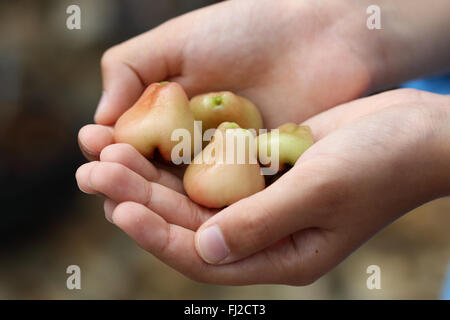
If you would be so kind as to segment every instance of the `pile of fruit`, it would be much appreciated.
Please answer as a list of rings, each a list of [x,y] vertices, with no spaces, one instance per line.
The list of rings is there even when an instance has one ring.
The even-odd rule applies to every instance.
[[[134,105],[121,116],[115,126],[115,142],[120,143],[129,143],[148,159],[154,157],[156,149],[164,160],[175,165],[185,162],[190,163],[185,172],[183,180],[185,191],[192,200],[201,205],[211,208],[222,208],[262,190],[266,185],[262,168],[272,167],[276,163],[275,172],[279,172],[289,166],[293,166],[302,153],[313,144],[311,129],[306,126],[299,126],[293,123],[287,123],[272,131],[263,130],[263,120],[257,107],[249,100],[229,92],[215,92],[196,96],[189,100],[183,88],[176,82],[152,83]],[[207,145],[202,144],[204,140],[210,140]],[[201,141],[196,141],[196,137],[200,137]]]

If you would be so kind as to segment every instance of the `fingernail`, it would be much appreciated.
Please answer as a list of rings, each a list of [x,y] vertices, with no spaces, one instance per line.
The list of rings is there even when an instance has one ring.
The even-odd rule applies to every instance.
[[[106,108],[107,102],[107,94],[104,90],[103,92],[99,102],[98,105],[97,109],[95,113],[94,119],[97,119],[100,114],[101,116],[101,112],[102,114]]]
[[[224,238],[220,229],[217,225],[214,225],[209,227],[199,233],[197,247],[200,255],[206,262],[211,263],[217,263],[225,259],[228,255],[230,251],[225,243]]]
[[[104,207],[105,217],[110,223],[114,223],[112,218],[113,212],[117,204],[112,201],[110,201],[106,200],[104,203]]]
[[[78,140],[80,149],[82,153],[87,159],[91,161],[94,160],[98,159],[98,153],[91,151],[80,139]]]

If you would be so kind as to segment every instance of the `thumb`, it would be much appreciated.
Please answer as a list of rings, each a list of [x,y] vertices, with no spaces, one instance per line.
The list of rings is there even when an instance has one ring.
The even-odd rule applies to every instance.
[[[161,81],[176,75],[180,72],[181,64],[181,49],[183,45],[184,32],[176,32],[176,19],[158,27],[109,49],[103,55],[101,61],[103,88],[103,93],[96,111],[95,120],[98,124],[109,125],[114,124],[120,115],[134,104],[145,88],[151,83]]]
[[[318,197],[311,190],[317,190],[317,180],[305,177],[300,171],[300,166],[296,166],[266,189],[248,198],[243,199],[218,213],[202,225],[196,233],[195,242],[197,252],[206,262],[214,264],[222,264],[239,260],[259,251],[297,231],[315,226],[320,215],[314,215],[319,202]]]

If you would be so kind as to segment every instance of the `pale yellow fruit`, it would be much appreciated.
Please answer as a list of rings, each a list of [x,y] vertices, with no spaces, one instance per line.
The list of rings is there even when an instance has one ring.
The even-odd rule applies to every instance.
[[[206,207],[213,208],[222,208],[260,191],[265,188],[265,181],[264,177],[261,173],[260,167],[256,160],[256,144],[255,138],[249,130],[241,129],[234,123],[225,122],[218,127],[213,138],[203,151],[196,156],[193,162],[188,167],[185,173],[183,181],[185,190],[191,199],[197,203]],[[236,130],[235,135],[245,141],[244,150],[237,149],[238,143],[231,149],[226,138],[226,131],[232,129]],[[226,162],[227,152],[232,149],[234,150],[233,163]],[[244,163],[238,163],[239,154],[244,159]]]

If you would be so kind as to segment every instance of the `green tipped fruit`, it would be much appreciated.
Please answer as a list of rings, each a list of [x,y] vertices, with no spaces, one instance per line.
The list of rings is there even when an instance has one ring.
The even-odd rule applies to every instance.
[[[286,164],[293,166],[301,155],[314,143],[311,130],[309,126],[299,126],[294,123],[288,123],[278,127],[279,133],[278,138],[280,171],[282,170]],[[258,155],[261,156],[261,151],[269,157],[272,155],[271,148],[271,140],[277,136],[269,132],[258,136],[257,141],[258,151]]]
[[[223,101],[223,100],[222,96],[219,95],[215,97],[214,96],[213,101],[215,106],[219,106],[222,105]]]
[[[196,120],[202,121],[203,131],[212,128],[217,128],[220,123],[227,121],[232,121],[237,123],[240,127],[248,129],[252,128],[257,131],[263,127],[263,121],[258,109],[252,102],[231,92],[226,91],[224,92],[215,92],[196,96],[191,99],[190,106]]]

